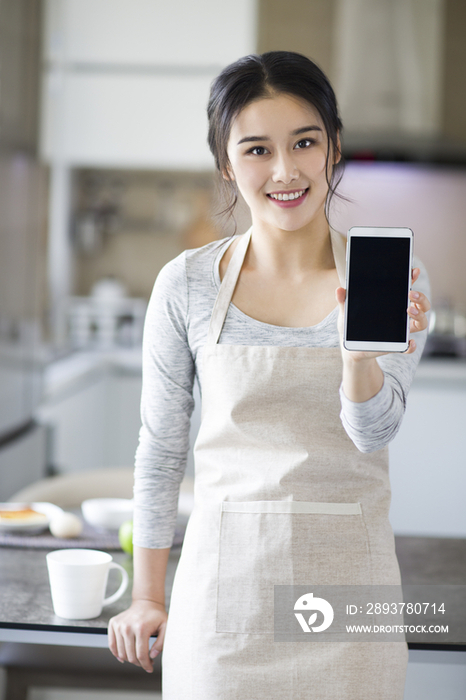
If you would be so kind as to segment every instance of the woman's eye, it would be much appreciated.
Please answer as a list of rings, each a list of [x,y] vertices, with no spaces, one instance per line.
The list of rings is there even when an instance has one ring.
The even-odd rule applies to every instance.
[[[256,155],[260,156],[265,154],[268,152],[266,148],[262,146],[256,146],[258,147],[254,147],[247,152],[249,153],[253,153],[251,154]]]
[[[306,148],[315,143],[315,140],[311,139],[302,139],[295,144],[295,148],[300,149]]]

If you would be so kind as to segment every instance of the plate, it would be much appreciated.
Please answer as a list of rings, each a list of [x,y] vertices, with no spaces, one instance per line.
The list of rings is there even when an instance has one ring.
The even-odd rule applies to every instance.
[[[47,517],[40,517],[34,518],[30,516],[26,518],[19,518],[12,521],[0,518],[0,531],[7,532],[35,534],[41,532],[47,529],[50,521],[54,516],[64,512],[61,508],[52,503],[44,502],[20,503],[10,503],[0,503],[0,510],[5,511],[17,511],[29,508]]]

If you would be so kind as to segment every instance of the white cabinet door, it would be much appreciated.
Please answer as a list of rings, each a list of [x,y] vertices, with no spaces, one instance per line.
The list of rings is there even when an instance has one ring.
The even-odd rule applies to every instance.
[[[47,436],[45,426],[33,425],[16,438],[0,447],[0,501],[5,501],[9,499],[17,492],[33,482],[45,477],[47,457]]]
[[[140,403],[142,383],[141,373],[135,372],[126,372],[110,368],[99,368],[73,383],[71,387],[42,404],[38,412],[39,420],[51,428],[51,458],[53,466],[61,473],[87,471],[109,467],[133,467],[140,429]]]
[[[106,433],[106,383],[107,379],[104,373],[96,374],[90,378],[77,383],[72,391],[39,407],[38,414],[39,420],[51,428],[51,456],[52,466],[62,473],[86,471],[103,467],[105,454],[104,437]]]
[[[215,0],[111,0],[46,0],[46,32],[45,51],[47,60],[53,60],[61,46],[66,60],[73,63],[110,63],[131,66],[172,65],[189,67],[197,65],[223,66],[254,50],[256,29],[256,0],[237,0],[233,3]]]
[[[66,76],[62,97],[63,103],[59,109],[55,100],[45,98],[42,128],[42,156],[51,162],[58,157],[75,166],[117,167],[201,170],[214,168],[214,162],[207,145],[207,120],[206,109],[211,81],[215,74],[190,76],[134,75],[97,73],[71,73]],[[44,84],[45,94],[53,94],[53,76],[48,75]],[[56,142],[61,130],[61,141]]]
[[[392,490],[392,499],[390,518],[395,534],[448,537],[466,537],[466,510],[464,499],[466,488],[466,433],[465,429],[466,403],[466,379],[432,379],[416,377],[408,397],[407,409],[399,432],[390,445],[390,475]]]
[[[122,466],[133,467],[135,454],[139,439],[139,431],[141,426],[140,407],[142,384],[142,375],[120,373],[114,372],[108,378],[106,401],[106,422],[104,467],[118,467]]]

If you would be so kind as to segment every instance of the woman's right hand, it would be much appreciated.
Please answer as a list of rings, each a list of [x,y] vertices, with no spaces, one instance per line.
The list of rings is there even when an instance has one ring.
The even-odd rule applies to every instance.
[[[109,647],[111,652],[121,663],[128,661],[142,668],[150,674],[153,670],[152,662],[162,650],[167,620],[168,616],[164,605],[148,600],[141,599],[133,601],[130,608],[110,619],[108,629]],[[157,632],[157,638],[149,652],[149,639]]]

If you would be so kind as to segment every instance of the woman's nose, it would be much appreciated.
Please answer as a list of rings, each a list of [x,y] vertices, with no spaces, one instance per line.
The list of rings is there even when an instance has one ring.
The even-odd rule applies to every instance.
[[[294,180],[299,179],[299,173],[292,157],[287,154],[277,154],[274,164],[272,179],[275,182],[281,182],[284,184],[289,184]]]

